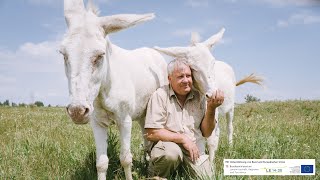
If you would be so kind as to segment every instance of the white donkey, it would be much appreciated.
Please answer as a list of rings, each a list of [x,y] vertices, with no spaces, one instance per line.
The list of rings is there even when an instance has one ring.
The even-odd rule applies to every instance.
[[[102,17],[98,17],[97,10],[89,0],[87,9],[84,7],[83,0],[64,0],[64,11],[68,29],[61,46],[60,52],[63,54],[65,63],[65,72],[68,79],[69,92],[71,101],[67,108],[67,112],[75,124],[84,124],[90,122],[93,129],[96,147],[98,179],[106,179],[106,172],[108,167],[107,146],[107,126],[115,122],[120,132],[120,141],[121,145],[120,154],[120,161],[125,171],[126,179],[132,179],[132,156],[130,148],[131,140],[131,136],[132,120],[138,120],[144,132],[144,121],[148,99],[157,88],[167,83],[166,63],[161,54],[153,49],[147,48],[142,48],[129,51],[112,44],[106,36],[111,33],[121,30],[153,18],[154,14],[133,15],[125,14]]]
[[[185,58],[187,62],[191,67],[194,80],[194,85],[196,89],[197,89],[208,98],[211,97],[215,89],[221,89],[224,93],[225,97],[224,102],[221,106],[220,105],[216,114],[216,119],[218,119],[218,114],[219,113],[226,114],[227,121],[228,125],[228,140],[230,144],[232,144],[233,134],[233,127],[232,123],[234,114],[235,88],[237,86],[249,82],[259,84],[261,85],[262,79],[257,76],[253,75],[253,74],[244,78],[237,82],[236,83],[234,72],[231,66],[230,66],[224,62],[215,60],[215,59],[211,53],[210,50],[214,44],[218,42],[222,38],[224,31],[224,27],[220,32],[214,35],[207,40],[201,43],[198,43],[197,36],[193,36],[191,40],[191,47],[177,47],[163,48],[155,47],[156,50],[170,56],[175,57],[180,57]],[[210,159],[211,163],[214,160],[215,154],[216,149],[217,151],[218,146],[220,131],[218,122],[214,131],[211,136],[207,139]]]

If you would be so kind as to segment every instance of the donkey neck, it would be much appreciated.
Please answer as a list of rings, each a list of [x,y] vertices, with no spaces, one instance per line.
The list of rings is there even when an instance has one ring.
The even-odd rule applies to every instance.
[[[111,42],[107,36],[106,39],[106,67],[102,76],[103,79],[101,83],[101,90],[107,93],[108,94],[111,88],[112,83],[111,78],[111,70],[112,68],[110,67],[111,63],[110,63],[112,56],[113,51],[112,50],[112,46],[113,46]]]
[[[119,76],[119,74],[117,74],[115,67],[116,62],[114,62],[116,57],[120,54],[123,49],[111,43],[111,42],[107,36],[106,41],[106,71],[104,71],[102,84],[101,86],[106,94],[108,94],[110,90],[114,85],[114,82],[112,82],[116,79],[120,79],[116,76]]]

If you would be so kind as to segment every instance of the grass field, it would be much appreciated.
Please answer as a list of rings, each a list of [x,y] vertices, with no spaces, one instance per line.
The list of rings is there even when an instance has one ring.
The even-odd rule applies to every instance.
[[[221,118],[221,139],[215,162],[217,179],[320,179],[320,101],[287,101],[285,102],[274,102],[252,103],[243,104],[236,107],[234,125],[234,143],[232,147],[228,147],[226,136],[225,119]],[[46,107],[39,108],[11,107],[0,107],[0,179],[96,179],[95,158],[95,147],[91,127],[87,125],[74,125],[67,116],[64,108]],[[316,176],[223,176],[223,158],[232,159],[316,159]],[[110,159],[107,179],[124,179],[124,174],[118,157],[119,153],[118,132],[113,125],[109,130],[109,139],[108,154]],[[132,142],[132,151],[134,155],[133,169],[134,179],[146,179],[146,164],[143,160],[142,142],[138,125],[134,123]]]

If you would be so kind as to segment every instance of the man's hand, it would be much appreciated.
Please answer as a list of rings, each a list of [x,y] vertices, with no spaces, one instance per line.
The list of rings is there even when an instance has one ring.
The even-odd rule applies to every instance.
[[[211,110],[213,110],[221,105],[224,101],[224,95],[223,91],[222,91],[218,89],[217,91],[216,89],[216,93],[213,93],[213,96],[211,98],[207,99],[207,108]]]
[[[182,144],[185,149],[189,152],[189,155],[191,159],[191,161],[195,162],[199,157],[199,150],[195,143],[192,141],[186,136],[181,134],[183,136],[183,140],[181,144]]]
[[[209,137],[212,133],[215,127],[215,122],[216,122],[215,118],[215,114],[216,108],[220,106],[224,101],[224,93],[220,90],[218,89],[212,96],[211,98],[207,99],[207,108],[205,116],[202,122],[201,121],[201,126],[200,126],[202,134],[205,137]]]

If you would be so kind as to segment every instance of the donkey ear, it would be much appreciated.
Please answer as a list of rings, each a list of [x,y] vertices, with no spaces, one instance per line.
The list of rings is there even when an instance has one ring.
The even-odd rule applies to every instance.
[[[200,42],[200,37],[199,33],[195,32],[192,32],[191,37],[191,46],[194,46],[195,44]]]
[[[217,43],[221,38],[222,40],[223,35],[225,31],[225,28],[222,28],[218,33],[214,35],[204,42],[203,42],[209,49],[212,48],[213,45]]]
[[[78,15],[82,14],[85,10],[85,9],[84,5],[83,0],[64,0],[64,13],[65,17],[68,27],[70,26],[70,22],[72,19],[72,18],[77,16]]]
[[[166,48],[154,47],[153,49],[157,50],[159,52],[167,55],[173,57],[186,57],[189,51],[190,51],[188,47],[172,47]]]
[[[148,13],[150,14],[144,14],[140,15],[134,14],[124,14],[114,15],[110,16],[100,17],[100,23],[104,30],[106,34],[107,34],[119,31],[123,29],[125,29],[140,23],[153,19],[156,16],[152,13]]]

